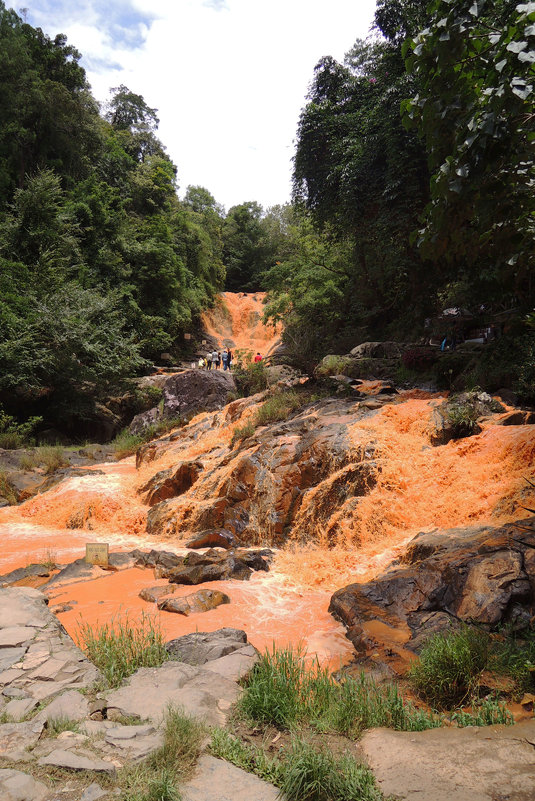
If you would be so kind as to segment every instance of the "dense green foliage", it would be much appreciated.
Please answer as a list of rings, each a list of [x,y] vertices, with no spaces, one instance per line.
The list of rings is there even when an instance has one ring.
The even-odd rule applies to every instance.
[[[183,335],[224,284],[220,224],[215,202],[199,207],[200,188],[192,188],[182,204],[176,194],[176,170],[155,133],[159,119],[143,98],[122,85],[114,90],[102,117],[88,87],[79,54],[61,34],[53,39],[24,22],[0,1],[0,399],[9,413],[40,414],[50,423],[68,429],[81,419],[92,417],[97,402],[117,389],[125,376],[132,376],[162,351],[179,351]]]
[[[327,352],[344,352],[363,339],[422,335],[425,316],[432,318],[448,306],[463,306],[481,314],[481,325],[494,321],[492,314],[516,309],[517,320],[527,320],[535,299],[533,276],[534,243],[533,74],[535,59],[535,4],[503,0],[432,0],[378,0],[374,24],[383,38],[357,43],[341,64],[327,56],[318,63],[298,129],[294,168],[295,224],[291,247],[264,277],[271,296],[266,315],[285,320],[287,353],[306,368]],[[518,363],[507,385],[515,382],[525,398],[535,398],[532,361]],[[519,334],[502,327],[511,344]]]

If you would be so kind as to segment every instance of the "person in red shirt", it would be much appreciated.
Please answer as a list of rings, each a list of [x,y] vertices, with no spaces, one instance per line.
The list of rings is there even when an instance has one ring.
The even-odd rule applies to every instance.
[[[257,353],[255,357],[254,358],[254,362],[257,363],[262,361],[262,357],[260,353]]]

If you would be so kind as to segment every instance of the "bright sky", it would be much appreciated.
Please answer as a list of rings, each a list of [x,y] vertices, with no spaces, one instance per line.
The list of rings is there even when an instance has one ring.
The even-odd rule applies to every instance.
[[[124,84],[143,97],[150,107],[157,108],[160,121],[158,135],[177,167],[181,195],[189,184],[205,186],[225,208],[254,199],[266,208],[290,199],[291,160],[298,119],[317,61],[327,54],[341,61],[356,39],[366,37],[370,30],[376,0],[21,0],[6,3],[20,13],[26,4],[27,21],[52,37],[61,31],[83,55],[82,62],[97,100],[107,101],[110,88]]]

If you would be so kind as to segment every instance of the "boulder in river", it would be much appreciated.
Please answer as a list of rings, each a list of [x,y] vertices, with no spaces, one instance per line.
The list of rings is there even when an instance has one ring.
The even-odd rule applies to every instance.
[[[158,610],[172,612],[188,616],[192,614],[205,612],[216,608],[222,604],[226,604],[230,603],[230,597],[219,590],[203,589],[186,596],[180,597],[165,596],[158,601]]]

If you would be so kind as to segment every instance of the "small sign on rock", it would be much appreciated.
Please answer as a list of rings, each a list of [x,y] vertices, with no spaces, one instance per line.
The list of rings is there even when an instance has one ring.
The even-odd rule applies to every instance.
[[[109,558],[109,547],[108,543],[86,543],[86,552],[85,561],[90,564],[107,567]]]

